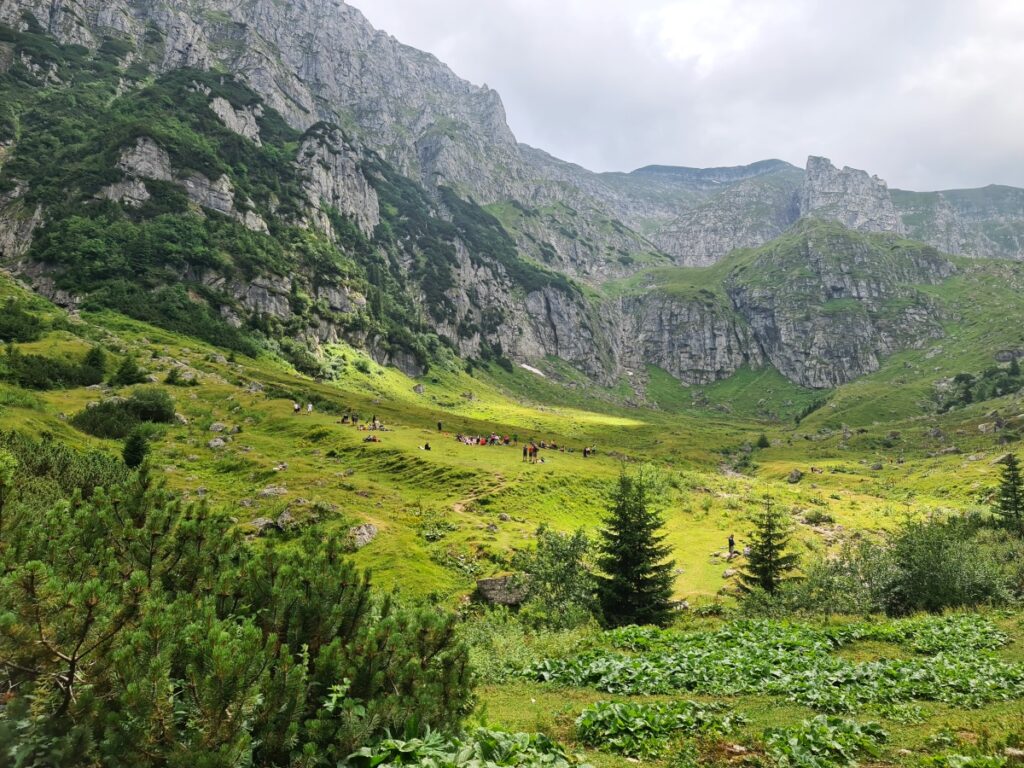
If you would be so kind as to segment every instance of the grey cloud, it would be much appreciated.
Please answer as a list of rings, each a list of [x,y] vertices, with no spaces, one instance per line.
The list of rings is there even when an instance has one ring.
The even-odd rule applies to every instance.
[[[1024,71],[1024,6],[1014,0],[864,0],[856,4],[833,0],[370,0],[354,1],[373,23],[404,42],[436,54],[464,78],[496,88],[504,99],[510,124],[520,140],[595,170],[627,170],[647,164],[732,165],[775,156],[801,165],[807,154],[825,154],[838,163],[865,168],[901,188],[934,189],[1002,183],[1024,186],[1024,141],[1019,137],[1024,111],[1019,82]]]

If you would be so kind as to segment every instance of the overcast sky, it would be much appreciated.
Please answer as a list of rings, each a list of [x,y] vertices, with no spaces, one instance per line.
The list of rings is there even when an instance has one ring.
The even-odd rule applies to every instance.
[[[826,155],[837,164],[863,168],[888,180],[889,186],[924,190],[1000,183],[1024,186],[1024,0],[573,0],[350,0],[376,25],[404,42],[437,55],[464,78],[499,90],[518,139],[594,170],[630,170],[648,164],[706,166],[743,164],[775,156],[802,166],[808,154]]]

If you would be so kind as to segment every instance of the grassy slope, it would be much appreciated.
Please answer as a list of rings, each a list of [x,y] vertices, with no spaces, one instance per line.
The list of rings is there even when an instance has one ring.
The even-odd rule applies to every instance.
[[[555,364],[547,380],[527,371],[433,371],[419,383],[370,362],[364,374],[353,364],[362,354],[341,346],[333,351],[348,360],[339,382],[317,384],[272,359],[225,361],[216,348],[112,314],[91,315],[23,349],[78,357],[97,339],[111,349],[129,351],[161,380],[174,361],[182,361],[200,373],[201,386],[171,390],[189,425],[166,427],[153,457],[171,485],[206,499],[244,523],[261,516],[274,517],[286,508],[299,520],[318,515],[339,535],[357,522],[374,522],[382,534],[356,556],[383,581],[448,601],[471,590],[473,577],[507,569],[510,550],[528,545],[539,522],[561,529],[597,528],[607,491],[623,459],[653,461],[664,469],[670,482],[665,502],[668,535],[680,570],[677,594],[709,600],[723,586],[723,566],[713,555],[732,531],[743,541],[749,511],[767,491],[799,518],[810,509],[824,510],[846,529],[875,530],[891,527],[905,515],[940,507],[961,508],[984,501],[998,474],[991,460],[1005,449],[976,427],[993,407],[1011,416],[1024,410],[1012,397],[939,417],[923,415],[917,405],[932,377],[970,364],[977,321],[966,316],[961,334],[942,343],[964,348],[908,386],[894,387],[909,358],[922,367],[927,350],[896,356],[875,375],[845,387],[801,424],[756,421],[757,401],[774,394],[801,404],[812,394],[795,389],[771,371],[743,372],[708,389],[710,406],[695,405],[689,392],[655,369],[650,371],[652,408],[626,407],[628,387],[596,392]],[[101,396],[85,389],[31,394],[0,384],[0,427],[51,433],[77,445],[118,452],[120,444],[76,433],[63,419]],[[547,452],[545,465],[525,465],[517,448],[471,448],[454,442],[451,432],[488,433],[492,431],[550,440],[578,449],[576,453]],[[377,444],[363,444],[364,433],[338,422],[346,407],[396,427]],[[772,440],[772,448],[754,451],[752,476],[727,471],[728,456],[763,432]],[[222,450],[211,450],[209,425],[216,421],[243,429]],[[892,389],[893,421],[877,425],[867,414]],[[290,397],[323,401],[313,416],[292,416]],[[822,550],[823,539],[802,527],[805,548]],[[273,484],[287,488],[285,496],[260,498],[259,491]],[[961,455],[928,456],[955,441]],[[794,467],[808,474],[799,485],[785,482]],[[598,447],[598,457],[584,460],[579,451],[585,444]],[[37,298],[32,300],[54,318],[62,314]],[[841,422],[868,430],[843,436]],[[6,280],[0,294],[22,293]],[[947,437],[926,436],[937,425]],[[997,311],[979,301],[978,313]],[[723,413],[714,404],[727,403],[733,412]],[[447,435],[437,435],[436,421],[441,420]],[[962,280],[996,280],[986,274]],[[430,440],[432,452],[418,449]]]

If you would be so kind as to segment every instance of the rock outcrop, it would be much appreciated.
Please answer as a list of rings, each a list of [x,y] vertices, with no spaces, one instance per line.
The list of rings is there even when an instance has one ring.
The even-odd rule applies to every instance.
[[[378,194],[361,171],[359,153],[346,142],[337,130],[321,130],[307,136],[298,153],[297,164],[304,179],[304,189],[309,203],[308,224],[333,237],[335,233],[328,211],[332,209],[353,219],[364,234],[371,235],[380,221]]]
[[[799,209],[801,216],[837,221],[850,229],[869,232],[902,232],[902,223],[897,213],[886,183],[876,176],[870,176],[864,171],[845,167],[839,171],[827,158],[812,156],[808,158]]]

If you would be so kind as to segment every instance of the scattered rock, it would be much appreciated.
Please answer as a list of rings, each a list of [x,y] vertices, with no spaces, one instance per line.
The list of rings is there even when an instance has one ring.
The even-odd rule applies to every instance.
[[[189,422],[187,417],[180,413],[175,413],[174,418],[176,422],[180,425],[184,426],[188,426]]]
[[[511,518],[510,517],[507,513],[500,513],[498,516],[499,521],[505,522],[509,522]]]
[[[214,438],[207,443],[208,448],[215,450],[221,449],[225,447],[226,443],[223,439],[219,438]]]
[[[270,485],[261,490],[258,494],[258,498],[271,498],[283,496],[287,494],[287,489],[282,486]]]
[[[527,593],[526,585],[521,577],[513,575],[504,576],[477,580],[476,588],[476,596],[481,600],[491,605],[518,606],[526,599]]]
[[[787,478],[787,482],[791,484],[797,484],[802,480],[803,476],[803,472],[798,469],[793,469],[789,474]]]
[[[880,463],[876,462],[871,465],[870,468],[873,471],[879,471],[883,469],[883,465]]]
[[[218,433],[225,431],[226,425],[222,423],[218,422],[213,422],[209,428],[209,431],[213,432]]]
[[[1003,749],[1003,754],[1007,759],[1010,764],[1019,765],[1024,765],[1024,749],[1012,747],[1007,747]]]
[[[348,534],[350,541],[354,549],[358,550],[364,547],[373,541],[378,536],[378,530],[376,526],[370,523],[366,523],[350,528]]]
[[[722,579],[727,579],[735,577],[739,572],[735,569],[731,569],[731,568],[724,571],[722,575]]]
[[[250,521],[248,525],[255,529],[255,534],[261,536],[266,533],[268,529],[279,529],[277,522],[266,517],[262,517]]]
[[[414,394],[421,395],[425,393],[425,386],[422,384],[418,384],[413,387]]]
[[[486,530],[490,533],[497,533],[499,529],[496,523],[490,523],[486,526]]]
[[[285,510],[277,517],[276,524],[280,529],[285,530],[297,524],[297,521],[291,513]]]

